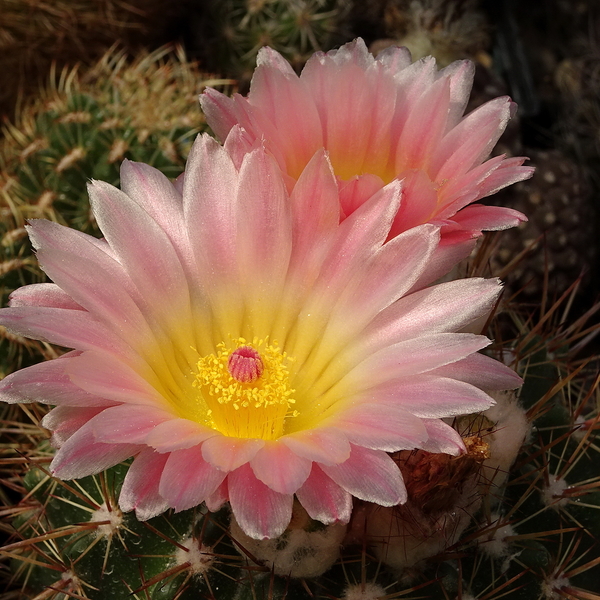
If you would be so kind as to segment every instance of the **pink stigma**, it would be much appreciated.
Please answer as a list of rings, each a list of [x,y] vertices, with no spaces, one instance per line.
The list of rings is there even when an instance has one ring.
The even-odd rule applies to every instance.
[[[228,370],[231,376],[236,380],[243,383],[249,383],[255,381],[262,375],[264,368],[260,355],[255,349],[249,346],[241,346],[230,355],[228,361]]]

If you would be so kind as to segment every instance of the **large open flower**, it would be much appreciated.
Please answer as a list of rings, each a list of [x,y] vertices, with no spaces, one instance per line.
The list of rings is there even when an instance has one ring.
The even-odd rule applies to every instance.
[[[209,124],[223,141],[230,135],[242,138],[250,148],[258,141],[264,144],[287,175],[296,180],[315,153],[322,147],[327,150],[339,184],[344,217],[349,215],[378,189],[397,178],[404,180],[402,203],[390,230],[390,237],[428,221],[442,224],[442,247],[452,246],[456,256],[467,255],[481,230],[496,230],[512,227],[526,218],[513,209],[470,204],[513,183],[531,177],[533,168],[522,166],[525,159],[500,156],[486,160],[517,106],[507,97],[496,98],[463,117],[473,81],[474,65],[469,61],[458,61],[438,72],[433,56],[412,63],[408,49],[395,47],[385,50],[375,59],[368,51],[363,41],[359,39],[336,50],[311,56],[299,77],[277,51],[262,48],[247,99],[237,94],[231,98],[209,88],[200,99]]]
[[[400,471],[387,453],[411,447],[458,454],[463,442],[443,418],[487,408],[493,402],[481,389],[516,387],[520,380],[507,367],[476,352],[489,343],[484,336],[455,332],[490,309],[501,288],[496,280],[475,279],[451,282],[408,294],[427,266],[440,237],[437,226],[421,225],[385,243],[400,203],[400,183],[387,185],[340,223],[338,188],[325,153],[318,153],[300,175],[290,197],[277,164],[261,147],[245,155],[238,170],[227,152],[209,137],[199,137],[192,151],[184,177],[175,185],[147,165],[127,162],[122,166],[122,191],[99,181],[89,185],[94,214],[105,238],[97,239],[46,220],[33,221],[28,229],[40,263],[54,283],[26,286],[13,293],[10,307],[0,311],[0,322],[16,333],[74,349],[60,358],[15,372],[0,383],[1,399],[10,402],[40,401],[57,406],[43,419],[59,448],[51,464],[52,473],[66,479],[90,475],[135,455],[120,496],[120,505],[145,520],[171,507],[181,511],[205,501],[211,510],[228,501],[243,531],[256,538],[278,536],[289,523],[294,494],[312,517],[326,523],[349,520],[352,496],[389,506],[406,500]]]

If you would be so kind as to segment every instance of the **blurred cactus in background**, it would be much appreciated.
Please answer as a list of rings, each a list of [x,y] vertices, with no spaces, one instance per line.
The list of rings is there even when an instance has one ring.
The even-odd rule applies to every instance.
[[[209,67],[221,73],[233,76],[244,82],[249,81],[256,64],[256,55],[261,47],[269,46],[279,51],[298,70],[315,51],[327,50],[351,37],[350,33],[345,32],[345,21],[350,5],[349,0],[210,0],[195,22],[196,35],[192,46],[198,46]]]
[[[129,50],[138,51],[143,44],[155,48],[171,41],[172,30],[186,10],[186,2],[175,2],[167,3],[157,0],[55,0],[48,2],[37,0],[0,0],[0,115],[5,114],[12,118],[15,103],[19,97],[26,98],[36,94],[46,81],[48,72],[54,62],[60,67],[77,63],[93,65],[116,41]]]
[[[458,59],[465,58],[482,58],[490,42],[489,30],[490,26],[477,0],[461,0],[457,3],[446,0],[389,0],[384,4],[383,19],[387,39],[377,41],[373,49],[375,51],[391,43],[408,47],[415,59],[433,55],[440,66],[445,66]]]

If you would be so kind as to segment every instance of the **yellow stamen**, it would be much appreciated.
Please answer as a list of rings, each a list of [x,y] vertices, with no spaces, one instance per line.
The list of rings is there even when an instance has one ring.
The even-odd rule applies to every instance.
[[[212,427],[227,436],[246,438],[276,439],[284,433],[285,419],[298,414],[289,407],[296,402],[292,397],[294,392],[289,383],[288,358],[285,352],[281,352],[276,343],[268,344],[266,340],[254,339],[251,345],[243,338],[238,338],[233,349],[227,347],[225,343],[218,344],[217,353],[201,358],[198,362],[198,371],[194,385],[200,387],[204,399],[208,407],[208,415]],[[252,361],[250,367],[243,362]]]

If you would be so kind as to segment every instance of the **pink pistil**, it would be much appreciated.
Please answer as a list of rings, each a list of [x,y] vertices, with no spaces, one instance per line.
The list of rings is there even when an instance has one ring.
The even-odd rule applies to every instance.
[[[228,370],[231,376],[238,381],[244,383],[250,383],[256,380],[262,375],[264,368],[260,355],[255,349],[249,346],[241,346],[230,355],[228,361]]]

